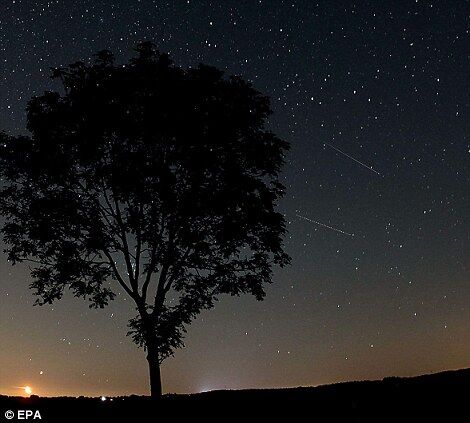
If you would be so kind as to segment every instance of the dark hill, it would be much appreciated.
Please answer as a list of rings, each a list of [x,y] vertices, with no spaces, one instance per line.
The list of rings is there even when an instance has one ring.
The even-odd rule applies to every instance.
[[[8,421],[3,417],[8,409],[16,412],[13,421],[17,421],[18,410],[39,410],[43,422],[63,422],[78,421],[82,422],[133,421],[162,421],[171,418],[186,417],[192,420],[224,421],[228,419],[250,420],[260,418],[264,420],[270,416],[285,417],[287,421],[364,422],[443,421],[467,421],[469,415],[468,400],[470,392],[470,368],[408,378],[389,377],[379,381],[348,382],[322,386],[279,389],[216,391],[187,395],[168,394],[159,402],[140,396],[117,397],[103,401],[98,398],[71,397],[45,398],[33,396],[29,398],[0,396],[0,422]],[[27,421],[41,421],[30,417]]]

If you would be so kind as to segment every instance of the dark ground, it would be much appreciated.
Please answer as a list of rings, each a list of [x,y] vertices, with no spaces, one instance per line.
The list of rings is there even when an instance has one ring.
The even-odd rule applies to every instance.
[[[18,410],[39,410],[42,419],[33,420],[32,416],[26,421],[59,422],[102,422],[127,421],[131,422],[166,421],[184,417],[188,420],[219,421],[235,420],[252,421],[258,418],[264,422],[274,417],[287,421],[370,422],[437,421],[441,422],[470,421],[470,368],[409,378],[392,377],[377,381],[350,382],[316,387],[281,389],[226,391],[218,391],[189,395],[167,395],[160,401],[154,401],[147,397],[132,396],[109,399],[102,401],[98,398],[73,398],[69,397],[45,398],[33,396],[29,398],[0,396],[0,422],[18,421]],[[15,411],[14,419],[7,420],[4,415],[7,410]]]

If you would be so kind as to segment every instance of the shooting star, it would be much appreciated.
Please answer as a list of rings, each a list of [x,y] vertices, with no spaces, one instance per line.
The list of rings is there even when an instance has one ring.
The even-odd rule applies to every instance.
[[[351,159],[356,162],[362,166],[375,173],[378,175],[382,175],[371,167],[370,167],[344,152],[343,151],[328,143],[324,142],[324,144],[335,150],[341,154]]]
[[[330,229],[348,236],[354,237],[354,234],[352,233],[348,233],[342,230],[325,224],[306,217],[298,214],[296,214],[297,217],[326,228]]]

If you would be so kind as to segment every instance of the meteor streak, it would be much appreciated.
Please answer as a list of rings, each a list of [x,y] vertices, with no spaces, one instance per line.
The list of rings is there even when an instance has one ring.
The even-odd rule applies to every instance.
[[[353,237],[355,235],[352,233],[348,233],[340,229],[332,227],[323,223],[322,223],[298,214],[296,214],[297,217],[316,224],[343,234],[346,235]]]
[[[380,175],[380,173],[375,170],[371,167],[370,167],[351,156],[339,149],[328,143],[324,142],[324,144],[335,150],[341,154],[351,159],[356,162],[362,166],[375,173],[378,175]]]

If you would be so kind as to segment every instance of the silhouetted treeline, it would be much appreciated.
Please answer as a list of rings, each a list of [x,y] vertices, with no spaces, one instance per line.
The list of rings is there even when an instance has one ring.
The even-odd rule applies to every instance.
[[[165,395],[161,401],[156,401],[149,397],[135,396],[109,398],[103,401],[99,398],[81,398],[0,397],[0,409],[4,412],[9,409],[39,409],[43,421],[51,422],[76,421],[84,422],[109,421],[157,421],[167,416],[173,418],[186,417],[208,421],[222,421],[228,418],[239,420],[258,418],[265,420],[270,417],[285,418],[289,421],[353,422],[466,421],[468,396],[470,389],[470,368],[410,378],[386,378],[380,381],[348,382],[325,386],[282,389],[226,391],[216,391],[187,395]]]

